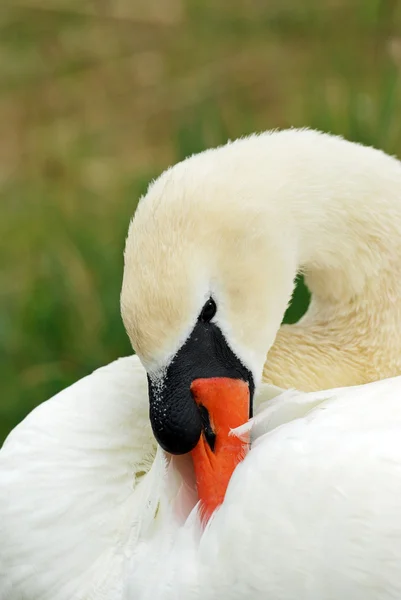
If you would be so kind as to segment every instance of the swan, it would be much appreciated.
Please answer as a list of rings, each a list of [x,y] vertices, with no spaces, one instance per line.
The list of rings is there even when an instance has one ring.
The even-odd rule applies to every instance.
[[[152,183],[131,221],[126,244],[121,303],[123,322],[137,354],[100,369],[34,410],[9,436],[0,452],[0,598],[35,600],[149,598],[309,598],[399,598],[401,582],[397,572],[401,550],[397,501],[400,484],[400,378],[399,290],[401,211],[398,195],[401,173],[399,161],[379,151],[306,129],[255,135],[189,158],[168,170]],[[280,326],[299,272],[303,272],[312,294],[311,306],[298,325]],[[188,452],[192,455],[197,495],[188,475]]]

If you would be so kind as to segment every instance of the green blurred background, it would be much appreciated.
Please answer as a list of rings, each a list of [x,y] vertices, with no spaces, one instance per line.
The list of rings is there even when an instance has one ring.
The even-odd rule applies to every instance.
[[[119,295],[122,273],[122,253],[128,222],[149,179],[188,154],[256,130],[294,126],[312,126],[401,155],[401,5],[395,0],[34,0],[1,0],[0,9],[0,305],[0,441],[34,406],[97,367],[131,351],[119,315]],[[305,310],[308,293],[301,286],[286,318],[293,321]]]

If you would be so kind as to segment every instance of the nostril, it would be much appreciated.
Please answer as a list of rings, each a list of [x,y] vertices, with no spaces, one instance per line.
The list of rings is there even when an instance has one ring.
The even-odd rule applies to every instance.
[[[202,428],[205,438],[209,446],[213,452],[215,447],[216,435],[214,431],[210,422],[209,412],[206,407],[201,404],[199,406],[200,417],[201,415]]]

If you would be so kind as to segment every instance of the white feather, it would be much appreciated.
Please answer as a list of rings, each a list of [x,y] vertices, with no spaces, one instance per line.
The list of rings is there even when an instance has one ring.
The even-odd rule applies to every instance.
[[[181,469],[176,469],[160,449],[156,454],[147,418],[146,376],[137,359],[130,356],[95,372],[35,410],[10,436],[0,454],[0,600],[121,600],[201,600],[234,600],[251,597],[255,600],[340,600],[388,600],[401,598],[401,514],[399,508],[401,489],[401,377],[366,385],[315,393],[284,392],[259,411],[252,423],[257,431],[253,449],[233,474],[224,502],[202,533],[196,505],[187,518],[177,513],[175,500],[182,484]],[[135,472],[146,471],[135,485]]]

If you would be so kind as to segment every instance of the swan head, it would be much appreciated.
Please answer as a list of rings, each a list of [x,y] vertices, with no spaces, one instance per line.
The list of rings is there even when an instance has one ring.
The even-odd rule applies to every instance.
[[[276,174],[272,174],[271,190],[267,187],[266,164],[258,149],[263,136],[254,136],[192,157],[172,167],[151,184],[145,196],[141,199],[130,226],[126,243],[124,271],[121,299],[122,318],[133,346],[148,374],[150,417],[156,439],[166,451],[177,454],[189,452],[196,446],[202,432],[202,415],[190,389],[195,380],[220,378],[245,381],[249,388],[251,413],[254,390],[260,381],[267,352],[273,342],[292,292],[296,267],[291,249],[292,242],[283,234],[277,203],[268,203],[269,194],[278,193],[275,188]]]

